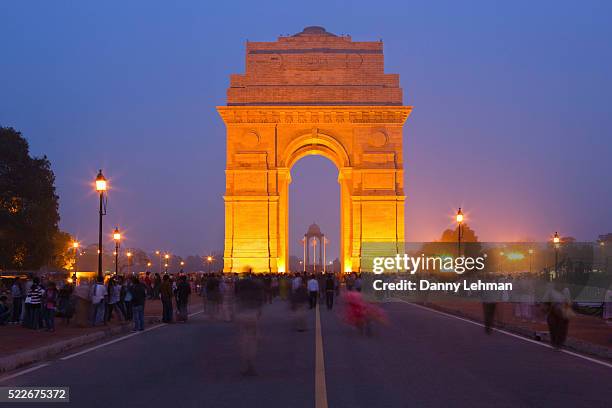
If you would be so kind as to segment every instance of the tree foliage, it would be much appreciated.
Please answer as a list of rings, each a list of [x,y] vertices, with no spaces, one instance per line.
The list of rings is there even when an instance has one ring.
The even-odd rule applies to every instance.
[[[28,143],[19,132],[9,127],[0,127],[0,269],[34,270],[48,263],[53,257],[56,246],[54,241],[57,237],[59,220],[58,201],[54,184],[55,178],[49,161],[46,156],[40,157],[30,157]]]
[[[461,228],[461,241],[465,243],[473,243],[478,242],[478,238],[475,233],[468,225],[464,223]],[[458,226],[453,229],[448,229],[444,230],[439,241],[440,242],[457,242],[458,238],[458,230],[459,230]]]
[[[468,257],[479,257],[482,251],[482,247],[474,230],[464,223],[461,228],[461,250],[458,244],[458,227],[451,229],[447,229],[443,231],[439,240],[434,242],[423,243],[419,252],[429,256],[459,256],[459,250],[461,256]]]
[[[49,263],[50,266],[56,269],[72,270],[74,266],[75,257],[72,243],[74,239],[68,232],[58,231],[53,235],[53,248],[51,257]]]

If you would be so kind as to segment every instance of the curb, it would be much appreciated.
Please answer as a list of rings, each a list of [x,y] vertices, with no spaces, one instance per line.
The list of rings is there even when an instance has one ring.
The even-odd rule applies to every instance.
[[[568,337],[565,344],[564,348],[576,352],[604,359],[608,361],[612,361],[612,348],[609,348]],[[544,331],[535,331],[512,325],[500,323],[496,323],[494,327],[502,329],[527,338],[542,342],[548,342],[550,338],[548,332]],[[428,303],[421,305],[432,309],[451,314],[476,322],[482,324],[481,320],[476,319],[472,316],[464,313],[462,311],[437,305],[437,304]]]
[[[4,373],[24,366],[51,358],[66,351],[99,341],[123,333],[129,332],[132,326],[132,322],[126,322],[118,326],[106,328],[106,329],[84,335],[71,338],[32,350],[17,353],[1,358],[0,359],[0,373]],[[147,319],[146,323],[151,324],[156,324],[161,320],[156,317]]]

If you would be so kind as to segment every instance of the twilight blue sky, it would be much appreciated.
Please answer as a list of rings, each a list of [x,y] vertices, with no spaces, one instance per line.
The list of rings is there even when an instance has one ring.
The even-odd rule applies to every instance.
[[[323,1],[304,2],[236,1],[0,2],[0,124],[22,130],[36,155],[46,154],[52,162],[61,205],[61,227],[88,243],[95,241],[97,207],[89,184],[101,166],[112,183],[106,229],[117,224],[126,229],[127,245],[151,249],[161,248],[183,255],[222,249],[225,129],[214,108],[224,103],[229,74],[244,72],[244,40],[273,41],[281,34],[293,34],[310,25],[320,25],[337,34],[350,34],[354,40],[384,40],[387,73],[399,73],[405,102],[415,108],[405,127],[406,227],[408,240],[434,240],[450,223],[457,206],[465,207],[469,222],[483,240],[544,239],[554,231],[591,241],[599,234],[612,231],[612,23],[612,1],[522,1],[508,2],[404,1]],[[301,254],[298,238],[314,219],[331,238],[330,255],[337,255],[339,198],[335,167],[325,159],[308,156],[293,169],[291,220],[293,253]]]

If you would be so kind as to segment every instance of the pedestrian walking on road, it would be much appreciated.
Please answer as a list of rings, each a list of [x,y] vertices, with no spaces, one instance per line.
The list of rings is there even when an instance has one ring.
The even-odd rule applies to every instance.
[[[480,294],[482,300],[483,310],[483,316],[485,332],[487,334],[491,334],[493,330],[494,322],[496,314],[497,304],[500,299],[499,295],[496,291],[488,290],[483,290]]]
[[[310,279],[308,280],[307,284],[309,299],[309,303],[310,309],[312,309],[316,307],[319,294],[319,284],[316,278],[315,279],[315,275],[311,275]]]
[[[356,279],[354,281],[354,287],[357,292],[361,292],[362,290],[363,281],[361,275],[357,275]]]
[[[229,322],[234,319],[234,311],[235,293],[234,282],[232,278],[222,278],[220,285],[220,290],[222,298],[222,312],[224,321]]]
[[[388,323],[388,319],[386,314],[383,309],[372,303],[366,302],[358,291],[351,291],[344,294],[343,298],[344,302],[344,309],[342,315],[343,320],[348,324],[354,327],[362,334],[369,336],[373,334],[373,323]]]
[[[547,289],[543,298],[546,303],[547,309],[547,321],[549,329],[551,346],[558,350],[564,345],[567,336],[569,325],[569,321],[573,314],[571,307],[571,300],[569,296],[568,290],[562,290],[560,282],[556,282],[551,284]]]
[[[188,318],[188,309],[189,297],[191,293],[191,288],[187,280],[185,275],[181,275],[178,281],[176,291],[177,317],[177,321],[186,322]]]
[[[341,284],[340,280],[337,275],[333,277],[334,281],[335,293],[336,298],[339,298],[340,294]]]
[[[173,293],[172,286],[169,275],[164,275],[159,290],[161,298],[162,306],[162,322],[167,323],[171,323],[173,318],[173,310],[172,303]]]
[[[239,327],[239,339],[242,367],[242,374],[246,376],[256,376],[255,361],[257,351],[258,333],[258,323],[264,301],[264,295],[263,284],[250,274],[244,278],[239,280],[236,284],[236,297],[237,305],[236,321]]]
[[[332,310],[333,306],[335,290],[335,283],[332,274],[328,274],[326,279],[325,282],[325,295],[326,305],[328,310]]]
[[[132,294],[132,305],[134,325],[134,331],[144,331],[144,313],[146,298],[146,290],[145,286],[135,275],[132,279],[132,286],[130,290]]]
[[[221,301],[220,282],[216,275],[213,274],[207,278],[206,283],[206,295],[207,311],[210,319],[215,319],[219,313],[220,305]]]
[[[491,334],[493,330],[495,314],[496,310],[497,304],[496,302],[488,301],[484,301],[483,303],[483,307],[484,325],[486,334]]]
[[[307,326],[306,305],[309,301],[309,296],[305,281],[304,283],[300,277],[300,285],[296,287],[293,291],[291,295],[291,308],[294,313],[295,330],[299,332],[303,332],[307,330]]]
[[[292,279],[291,284],[291,292],[294,292],[303,285],[303,277],[298,273],[296,273],[294,278]]]
[[[144,280],[144,284],[146,292],[147,297],[149,300],[153,299],[153,289],[151,275],[150,271],[146,271]]]
[[[280,283],[279,284],[279,279],[276,275],[274,276],[273,276],[271,280],[272,296],[273,299],[279,296],[279,291],[280,291],[279,287]]]
[[[353,291],[355,283],[356,277],[356,273],[352,272],[349,276],[345,278],[345,282],[347,291]]]
[[[269,303],[268,304],[272,303],[273,296],[272,289],[272,280],[271,275],[267,274],[263,276],[264,293],[264,297],[265,303]]]
[[[153,292],[153,299],[159,299],[160,297],[160,293],[162,281],[162,279],[159,273],[156,273],[154,277],[152,285],[153,285],[152,294]]]
[[[283,276],[279,281],[279,295],[281,299],[285,301],[289,299],[290,293],[290,282],[288,277]]]

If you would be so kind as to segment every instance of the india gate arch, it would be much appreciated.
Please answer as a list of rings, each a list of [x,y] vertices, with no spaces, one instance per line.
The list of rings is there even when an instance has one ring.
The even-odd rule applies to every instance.
[[[320,27],[307,27],[302,32],[270,42],[246,42],[246,73],[232,75],[227,93],[227,105],[216,107],[226,126],[226,169],[224,272],[287,272],[289,255],[289,192],[292,166],[306,155],[321,155],[332,161],[337,168],[340,188],[340,256],[343,272],[361,271],[363,243],[368,242],[402,243],[404,238],[403,126],[412,109],[404,105],[398,74],[384,74],[383,42],[353,42],[350,36],[337,36]]]

